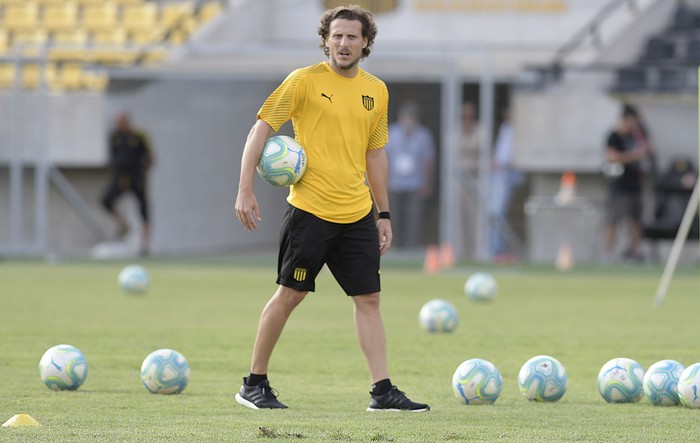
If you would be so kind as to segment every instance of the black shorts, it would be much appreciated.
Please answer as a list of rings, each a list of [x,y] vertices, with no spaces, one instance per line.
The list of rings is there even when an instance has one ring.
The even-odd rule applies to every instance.
[[[634,192],[629,193],[618,191],[609,191],[606,202],[606,223],[610,225],[616,224],[626,219],[640,223],[642,216],[642,194]]]
[[[350,296],[380,292],[380,253],[377,227],[371,211],[357,222],[345,224],[329,222],[321,219],[312,214],[289,205],[285,214],[281,230],[277,284],[301,291],[315,291],[315,278],[325,263],[346,294]]]

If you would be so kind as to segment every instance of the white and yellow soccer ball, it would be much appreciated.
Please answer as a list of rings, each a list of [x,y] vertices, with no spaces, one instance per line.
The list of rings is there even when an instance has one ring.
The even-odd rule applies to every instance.
[[[422,328],[427,331],[433,333],[446,333],[453,332],[459,324],[459,318],[457,310],[452,304],[445,300],[439,299],[434,299],[424,304],[419,313],[419,321]]]
[[[700,409],[700,361],[687,367],[680,375],[677,387],[680,401],[684,406],[694,409]]]
[[[644,396],[643,386],[644,370],[638,362],[628,358],[615,358],[608,361],[600,370],[597,378],[599,393],[608,403],[630,403],[639,401]]]
[[[77,348],[73,346],[65,344],[61,344],[50,348],[45,352],[40,360],[38,368],[42,382],[50,389],[56,391],[71,390],[75,390],[81,386],[87,378],[88,372],[88,364],[82,352]]]
[[[168,349],[159,349],[148,355],[144,360],[141,367],[141,377],[143,384],[149,392],[156,394],[177,394],[183,391],[189,383],[190,369],[188,362],[182,354],[174,350]]]
[[[498,369],[490,362],[486,360],[478,358],[474,358],[465,361],[459,365],[452,377],[452,386],[454,395],[462,404],[469,405],[475,405],[490,404],[495,402],[501,394],[503,383],[501,375]]]
[[[122,269],[118,276],[118,282],[123,291],[133,294],[143,294],[148,290],[150,283],[150,278],[148,273],[142,265],[131,264]]]
[[[497,284],[495,279],[491,274],[484,272],[477,272],[469,277],[466,282],[464,288],[465,293],[471,300],[478,301],[489,301],[495,299],[497,292]]]
[[[282,135],[269,137],[265,144],[258,164],[256,168],[257,172],[265,181],[274,186],[279,187],[288,187],[298,182],[305,172],[307,165],[307,157],[304,149],[294,138]]]
[[[685,368],[682,364],[674,360],[662,360],[655,363],[648,368],[644,375],[643,382],[643,388],[646,398],[653,404],[659,406],[669,406],[678,405],[680,401],[678,393],[678,384],[680,376]]]
[[[543,402],[554,402],[560,400],[566,392],[568,384],[568,376],[564,366],[555,358],[547,355],[538,355],[530,359],[521,367],[518,377],[518,383],[521,393],[529,400]]]

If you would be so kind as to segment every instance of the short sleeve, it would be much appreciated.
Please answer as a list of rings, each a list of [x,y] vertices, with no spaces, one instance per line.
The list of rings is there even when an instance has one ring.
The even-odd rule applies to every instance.
[[[383,87],[382,108],[381,108],[378,121],[370,135],[368,146],[368,150],[383,148],[388,142],[388,101],[389,97],[387,88],[384,84]]]
[[[291,73],[275,90],[266,100],[258,112],[257,118],[263,120],[270,125],[275,132],[295,114],[298,105],[299,89],[302,87],[301,82],[301,77],[298,70]]]

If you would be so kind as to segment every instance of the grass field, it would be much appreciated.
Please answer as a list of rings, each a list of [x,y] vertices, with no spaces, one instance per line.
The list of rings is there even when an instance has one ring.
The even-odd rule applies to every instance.
[[[254,411],[238,406],[232,398],[247,370],[259,312],[274,288],[274,260],[145,261],[152,278],[152,289],[143,297],[124,295],[115,281],[123,262],[45,264],[25,261],[0,261],[0,423],[19,413],[29,413],[43,425],[37,428],[0,428],[0,441],[80,442],[85,441],[200,442],[204,441],[415,442],[460,441],[579,441],[584,442],[697,441],[700,437],[700,410],[654,407],[647,401],[626,405],[606,404],[596,390],[596,374],[608,359],[623,356],[638,360],[645,368],[658,360],[671,357],[687,365],[700,361],[700,280],[697,268],[678,270],[663,310],[650,307],[661,269],[656,267],[587,268],[561,274],[539,267],[492,268],[501,292],[491,304],[476,304],[466,299],[461,287],[472,268],[463,267],[437,276],[423,275],[418,264],[386,263],[383,270],[383,311],[387,334],[392,380],[414,399],[430,403],[433,410],[425,414],[366,413],[370,381],[353,329],[351,304],[326,272],[319,277],[316,294],[311,294],[293,315],[273,356],[270,377],[288,411]],[[551,404],[528,403],[517,390],[517,372],[526,359],[538,354],[554,355],[566,366],[570,379],[569,390],[560,402]],[[475,357],[485,358],[500,368],[505,385],[499,400],[492,406],[461,406],[453,396],[450,384],[452,373],[462,361]],[[185,354],[191,366],[190,386],[179,396],[153,396],[141,385],[139,371],[142,360],[153,350],[167,346]],[[89,363],[89,378],[77,392],[51,392],[41,383],[36,366],[45,349],[64,342],[82,349]],[[430,335],[420,330],[416,317],[422,304],[432,298],[446,298],[458,308],[462,322],[453,335]]]

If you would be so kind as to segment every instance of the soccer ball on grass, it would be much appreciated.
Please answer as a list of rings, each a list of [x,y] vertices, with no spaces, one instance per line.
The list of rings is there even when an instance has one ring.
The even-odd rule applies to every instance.
[[[700,409],[700,362],[688,366],[680,375],[677,387],[680,401],[685,406],[694,409]]]
[[[434,333],[438,332],[453,332],[459,324],[459,318],[456,308],[450,303],[441,299],[434,299],[424,304],[419,313],[419,320],[422,327],[426,331]]]
[[[544,355],[541,355],[530,358],[521,368],[518,376],[518,382],[521,393],[529,400],[533,401],[548,402],[558,401],[565,394],[568,383],[568,376],[564,366],[556,359],[552,357]]]
[[[141,376],[143,384],[150,393],[165,394],[177,394],[183,391],[187,386],[189,381],[190,371],[189,365],[184,356],[175,350],[167,349],[159,349],[148,355],[143,362],[141,368]]]
[[[478,301],[489,301],[495,299],[497,292],[497,285],[495,279],[491,274],[484,272],[478,272],[469,277],[465,284],[464,290],[466,294],[471,300]]]
[[[597,378],[599,392],[606,401],[612,403],[630,403],[639,401],[644,396],[643,385],[644,370],[638,362],[628,358],[615,358],[608,361],[601,369]]]
[[[669,406],[678,405],[680,401],[678,393],[678,386],[679,378],[685,367],[679,362],[672,360],[661,360],[650,366],[645,373],[643,379],[643,389],[646,397],[652,404],[660,406]]]
[[[39,363],[39,371],[42,382],[50,389],[55,391],[70,390],[75,390],[83,384],[87,377],[88,373],[88,365],[83,354],[80,350],[73,346],[65,344],[61,344],[50,348],[43,355]]]
[[[143,266],[133,264],[135,265],[128,265],[119,273],[118,280],[120,286],[125,292],[133,294],[144,294],[149,287],[150,281],[149,275]]]
[[[473,405],[490,404],[496,401],[500,395],[503,385],[502,377],[498,369],[490,362],[486,360],[478,358],[474,358],[465,361],[459,365],[452,377],[452,386],[455,397],[462,403],[468,405]]]

